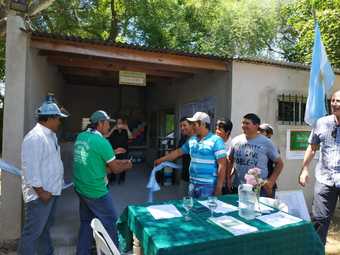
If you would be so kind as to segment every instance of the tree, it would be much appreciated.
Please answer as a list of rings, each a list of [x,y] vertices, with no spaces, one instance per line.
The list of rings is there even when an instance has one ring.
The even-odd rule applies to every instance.
[[[6,23],[8,14],[10,10],[10,0],[0,0],[0,81],[3,81],[5,76],[5,43]],[[26,19],[27,20],[28,20],[38,14],[43,10],[49,7],[54,1],[55,0],[28,0],[26,1],[27,5],[27,9],[26,12],[19,13]]]
[[[321,32],[322,40],[325,46],[328,57],[334,68],[335,67],[340,68],[340,4],[340,0],[297,0],[292,3],[284,4],[281,10],[281,37],[278,44],[281,49],[282,49],[284,58],[290,61],[311,64],[313,42],[314,40],[314,19],[313,12],[315,12],[315,17],[319,24]]]

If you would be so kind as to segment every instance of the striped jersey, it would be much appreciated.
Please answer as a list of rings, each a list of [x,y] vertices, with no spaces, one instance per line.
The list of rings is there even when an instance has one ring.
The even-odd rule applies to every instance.
[[[227,153],[226,153],[224,141],[220,137],[209,132],[206,136],[199,140],[197,136],[193,136],[181,147],[181,151],[185,154],[190,154],[191,160],[190,166],[189,168],[190,182],[196,184],[211,184],[216,182],[217,176],[217,160],[221,158],[226,157]]]

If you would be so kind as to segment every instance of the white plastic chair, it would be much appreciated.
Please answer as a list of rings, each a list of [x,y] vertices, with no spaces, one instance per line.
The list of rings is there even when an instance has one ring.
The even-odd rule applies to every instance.
[[[97,254],[100,255],[104,254],[105,255],[121,255],[121,254],[115,245],[110,237],[102,224],[99,219],[95,218],[91,221],[91,226],[93,230],[93,234],[96,244]]]

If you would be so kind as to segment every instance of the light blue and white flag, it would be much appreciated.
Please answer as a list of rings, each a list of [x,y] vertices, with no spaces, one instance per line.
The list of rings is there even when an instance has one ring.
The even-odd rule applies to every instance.
[[[3,171],[4,171],[11,174],[15,176],[22,177],[22,171],[14,165],[13,164],[6,161],[2,159],[0,159],[0,172]],[[62,188],[65,189],[69,188],[69,187],[73,186],[73,182],[69,181],[67,183],[64,179],[64,183]]]
[[[166,161],[165,161],[152,169],[147,186],[146,186],[149,190],[148,202],[153,202],[153,193],[160,190],[160,187],[156,180],[156,173],[166,167],[171,167],[169,168],[181,170],[182,168],[183,167],[172,162]]]
[[[335,78],[332,68],[328,60],[326,52],[323,43],[322,43],[320,30],[317,21],[315,24],[315,35],[312,58],[312,62],[310,74],[309,87],[307,102],[305,112],[305,122],[311,126],[314,126],[317,120],[327,114],[325,100],[326,93],[330,91],[333,85]]]

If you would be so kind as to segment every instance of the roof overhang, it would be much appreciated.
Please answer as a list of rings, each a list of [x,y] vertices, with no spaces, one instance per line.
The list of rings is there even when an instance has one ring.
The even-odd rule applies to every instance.
[[[218,58],[210,56],[170,52],[145,48],[136,46],[132,46],[125,44],[107,43],[77,39],[70,37],[60,37],[56,38],[32,33],[29,47],[39,49],[39,55],[46,56],[48,63],[56,65],[66,78],[72,76],[72,83],[75,77],[101,76],[105,73],[107,77],[121,70],[141,72],[146,73],[148,77],[174,79],[192,77],[194,74],[215,71],[226,72],[228,69],[228,61]]]

